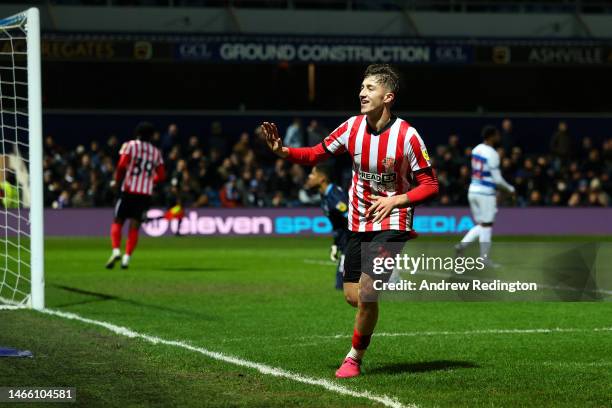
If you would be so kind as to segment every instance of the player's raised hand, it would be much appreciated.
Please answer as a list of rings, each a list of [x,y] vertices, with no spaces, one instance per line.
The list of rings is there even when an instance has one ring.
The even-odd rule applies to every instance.
[[[285,158],[288,154],[288,149],[283,146],[276,124],[268,122],[263,122],[261,126],[264,134],[266,138],[266,142],[271,151],[280,157]]]

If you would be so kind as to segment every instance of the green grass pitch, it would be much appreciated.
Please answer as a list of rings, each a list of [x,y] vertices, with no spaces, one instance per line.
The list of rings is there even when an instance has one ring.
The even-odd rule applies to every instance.
[[[135,331],[170,340],[176,340],[213,351],[343,385],[351,389],[391,397],[406,406],[437,407],[612,407],[612,330],[592,330],[612,327],[612,302],[382,302],[377,332],[400,335],[374,336],[364,362],[364,376],[344,381],[334,379],[334,372],[349,349],[355,312],[333,288],[334,266],[327,264],[329,238],[173,238],[141,239],[129,270],[104,270],[104,264],[110,252],[107,239],[47,239],[46,244],[46,290],[47,307],[130,328]],[[0,312],[0,344],[33,351],[35,359],[0,359],[0,386],[76,386],[78,407],[341,407],[382,406],[372,400],[341,395],[323,388],[265,374],[217,360],[184,349],[120,336],[100,327],[26,310]],[[573,329],[569,331],[509,333],[505,329]],[[422,242],[456,239],[423,237]],[[527,242],[526,238],[512,238],[516,242]]]

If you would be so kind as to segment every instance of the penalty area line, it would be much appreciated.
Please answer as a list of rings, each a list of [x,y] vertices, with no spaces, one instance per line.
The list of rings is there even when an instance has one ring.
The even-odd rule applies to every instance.
[[[158,337],[140,333],[126,327],[118,326],[111,323],[87,318],[71,313],[48,309],[43,309],[41,313],[102,327],[116,334],[130,338],[143,340],[153,344],[161,344],[180,348],[201,354],[212,359],[239,366],[256,370],[263,374],[284,378],[301,383],[321,387],[332,392],[353,397],[367,399],[391,408],[418,408],[413,404],[404,405],[395,398],[384,395],[375,394],[368,391],[357,391],[329,380],[307,376],[280,368],[254,362],[230,355],[194,346],[182,341],[162,339]]]

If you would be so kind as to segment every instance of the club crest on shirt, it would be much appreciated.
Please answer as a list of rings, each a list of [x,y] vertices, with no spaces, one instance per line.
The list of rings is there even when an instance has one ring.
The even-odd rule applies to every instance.
[[[385,173],[392,173],[394,169],[395,161],[395,159],[391,157],[385,157],[381,162]]]

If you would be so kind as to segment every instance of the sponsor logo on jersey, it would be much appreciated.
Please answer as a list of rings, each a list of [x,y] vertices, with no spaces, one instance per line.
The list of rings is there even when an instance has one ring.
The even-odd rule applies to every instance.
[[[347,204],[343,202],[338,202],[336,206],[336,209],[339,211],[344,213],[345,212],[348,210]]]
[[[421,150],[422,150],[422,154],[426,161],[427,159],[428,163],[430,160],[427,150],[425,147],[422,147]]]
[[[378,183],[394,183],[397,177],[395,173],[384,173],[380,174],[376,173],[371,173],[360,170],[359,173],[359,177],[364,180],[369,181],[374,181]]]

